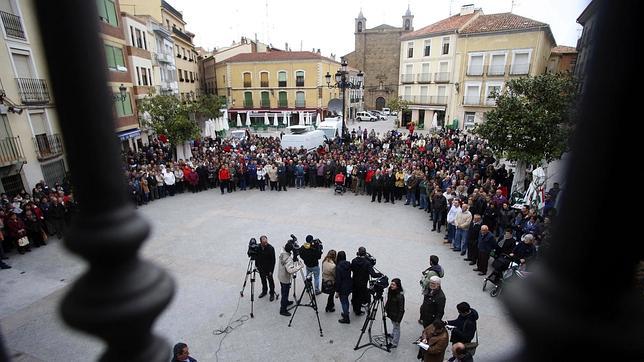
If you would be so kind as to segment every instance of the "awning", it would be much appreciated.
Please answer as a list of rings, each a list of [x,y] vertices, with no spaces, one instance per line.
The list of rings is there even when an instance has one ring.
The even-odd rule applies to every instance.
[[[118,132],[117,135],[121,141],[124,141],[130,139],[139,137],[141,134],[141,130],[139,129],[129,129],[131,130],[121,131],[123,132]]]

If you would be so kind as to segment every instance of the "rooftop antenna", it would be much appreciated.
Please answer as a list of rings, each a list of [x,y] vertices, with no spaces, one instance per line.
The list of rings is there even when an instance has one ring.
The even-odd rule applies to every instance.
[[[266,29],[265,27],[266,37],[266,42],[270,44],[270,36],[269,13],[269,9],[268,0],[265,0],[265,21]]]
[[[449,15],[451,18],[452,14],[453,4],[454,0],[450,0],[449,7]]]
[[[509,12],[513,13],[514,8],[519,5],[519,1],[517,0],[511,0],[511,11]]]

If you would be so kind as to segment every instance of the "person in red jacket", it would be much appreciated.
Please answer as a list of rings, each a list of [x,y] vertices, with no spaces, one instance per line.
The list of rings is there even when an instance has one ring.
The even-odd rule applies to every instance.
[[[10,215],[6,225],[8,234],[15,242],[18,250],[20,254],[31,251],[31,248],[29,244],[26,231],[24,222],[14,213],[10,213]],[[26,241],[26,243],[23,242]]]
[[[220,182],[220,186],[221,194],[224,194],[224,188],[228,188],[228,192],[231,192],[231,188],[229,184],[231,176],[227,166],[226,164],[222,165],[219,171],[218,176]]]
[[[371,188],[371,183],[372,179],[375,174],[375,170],[371,167],[370,167],[366,174],[365,178],[365,182],[368,196],[369,194],[370,196],[372,191]]]

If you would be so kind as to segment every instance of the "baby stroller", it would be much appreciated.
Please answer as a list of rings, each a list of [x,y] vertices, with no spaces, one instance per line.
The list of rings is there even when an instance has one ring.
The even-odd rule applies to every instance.
[[[335,177],[334,182],[335,186],[334,193],[339,193],[341,196],[345,191],[345,178],[344,174],[340,172]]]
[[[490,290],[490,295],[493,297],[497,297],[502,291],[504,283],[517,278],[524,279],[529,275],[518,262],[508,255],[502,254],[493,261],[492,266],[493,270],[491,274],[484,279],[482,290],[485,291],[489,281],[493,286],[492,290]]]

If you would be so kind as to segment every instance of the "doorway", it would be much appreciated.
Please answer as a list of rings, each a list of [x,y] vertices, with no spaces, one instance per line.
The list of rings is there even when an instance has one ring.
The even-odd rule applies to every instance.
[[[375,106],[376,110],[382,110],[385,106],[385,99],[382,97],[378,97],[376,100]]]

